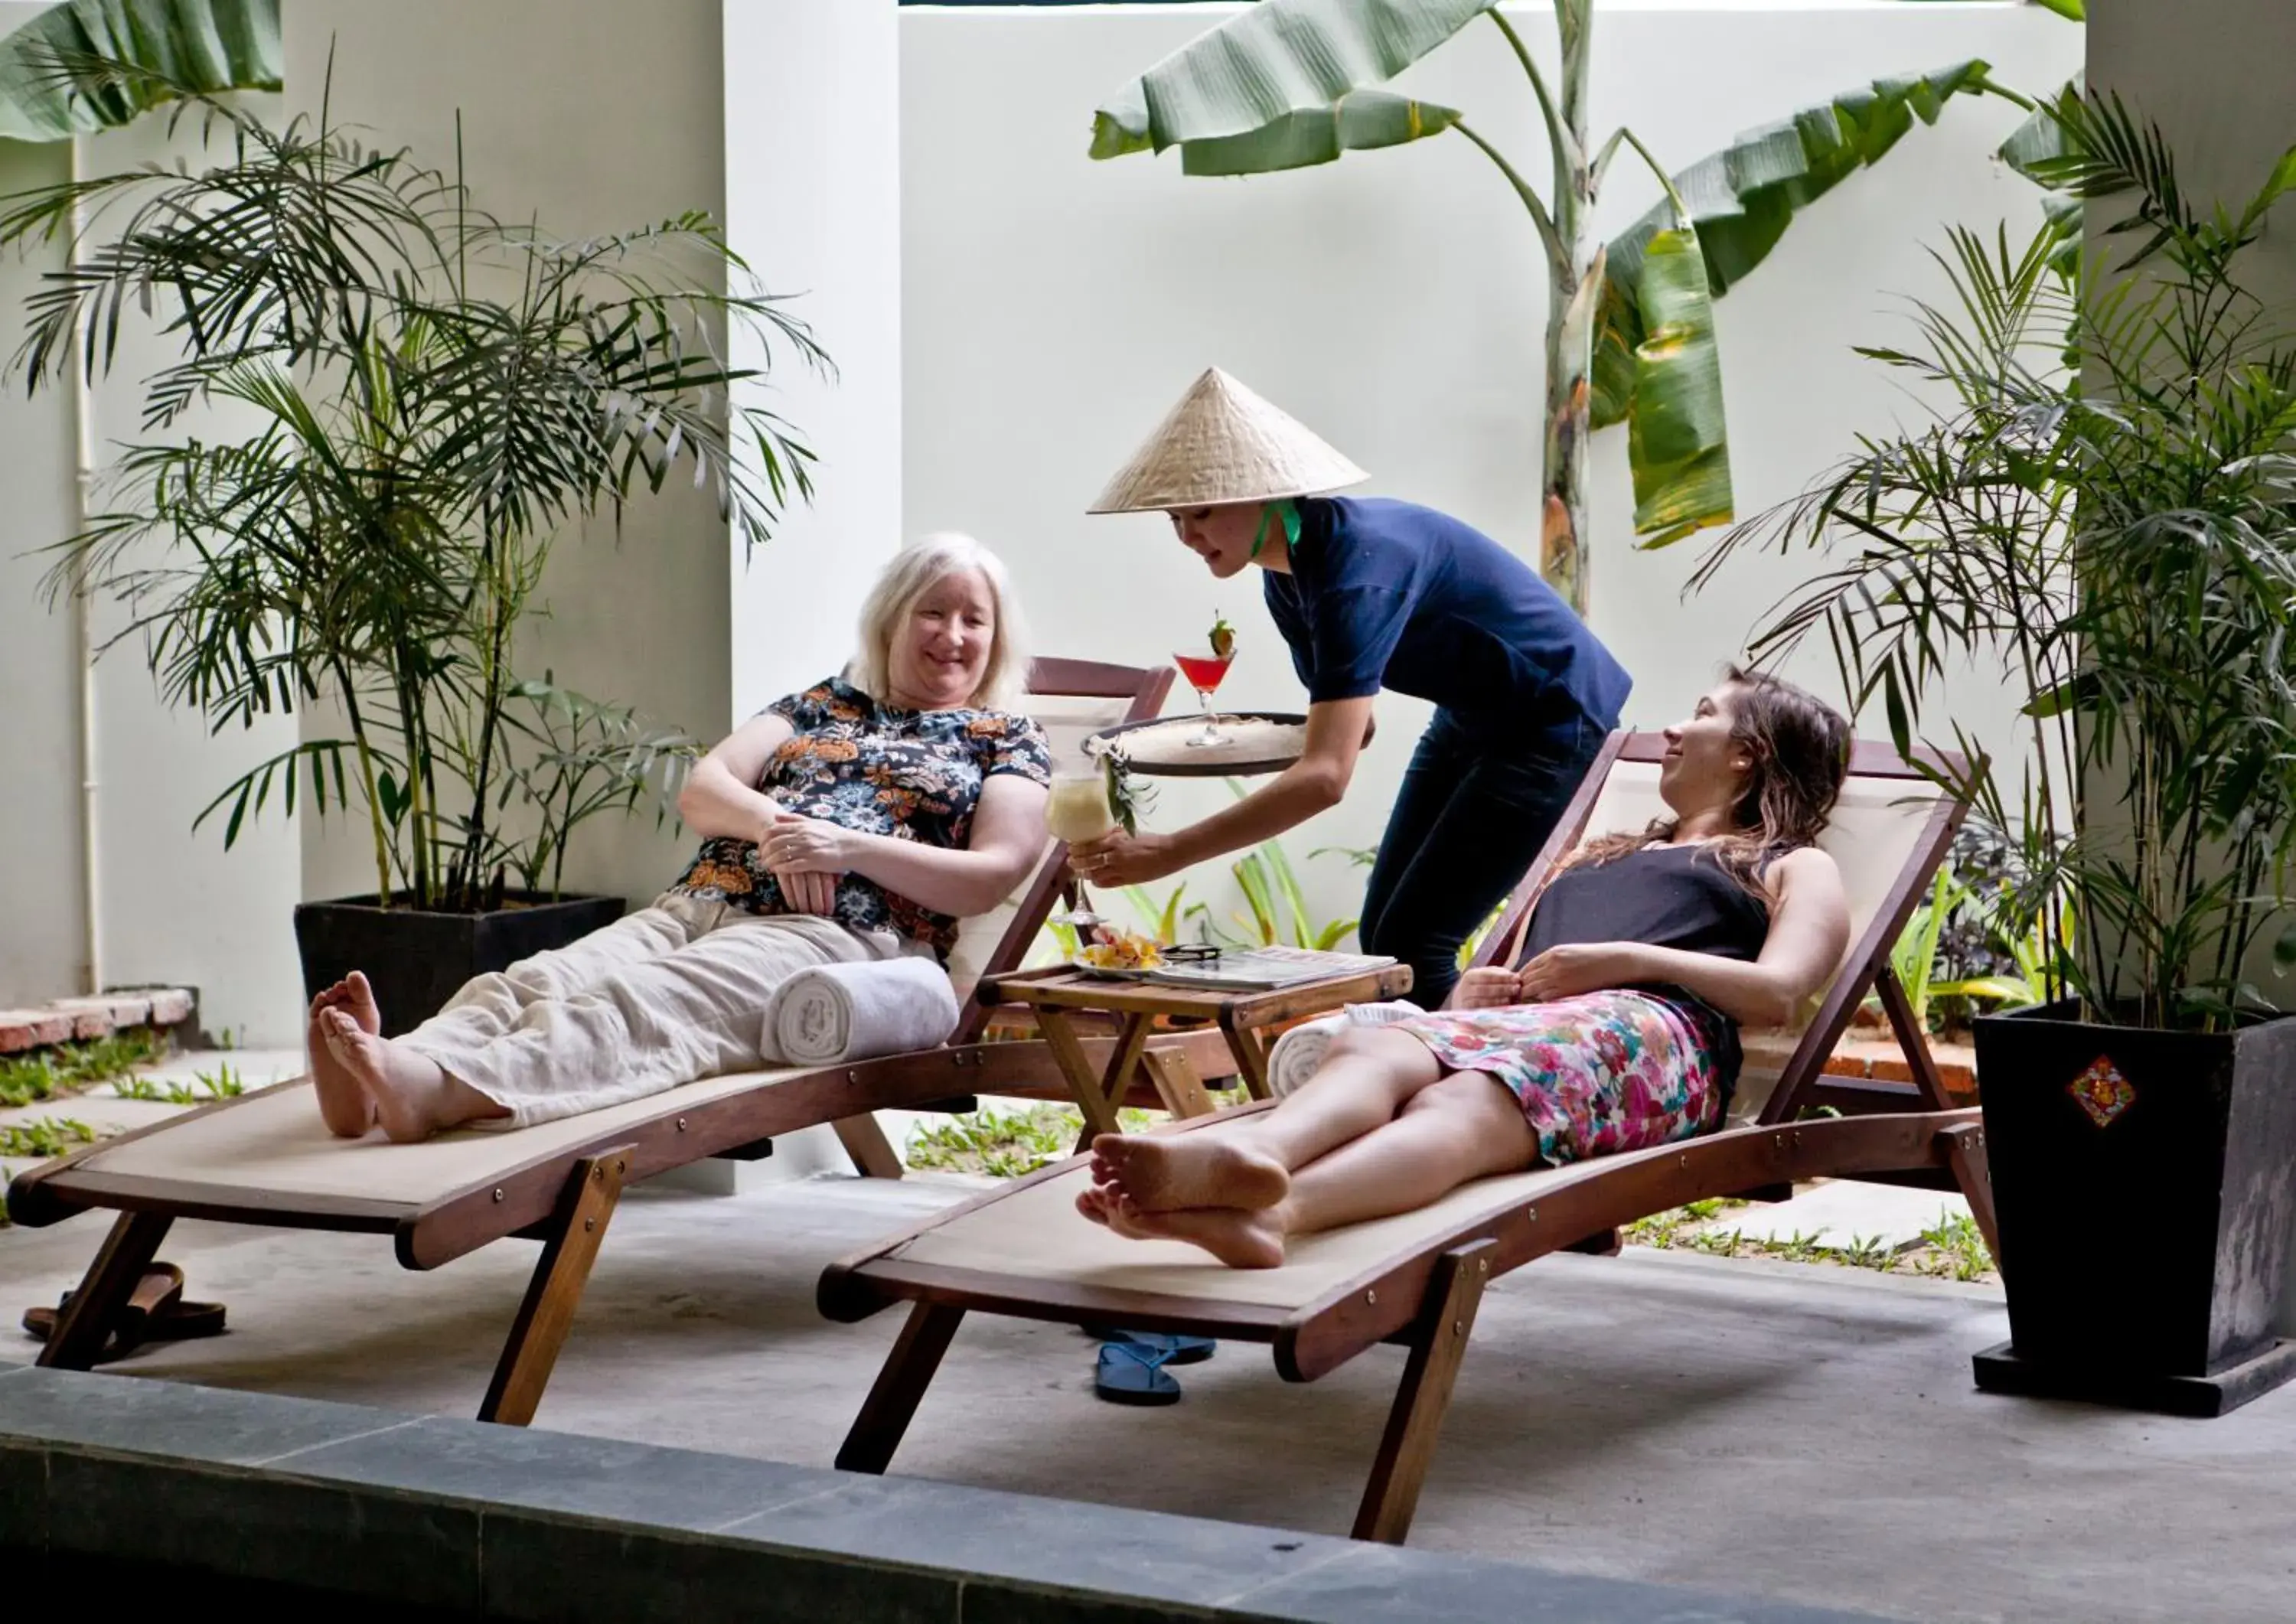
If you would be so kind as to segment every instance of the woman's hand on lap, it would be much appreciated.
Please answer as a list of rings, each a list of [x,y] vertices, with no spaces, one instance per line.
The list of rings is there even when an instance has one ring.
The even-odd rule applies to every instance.
[[[1631,942],[1565,944],[1545,951],[1516,974],[1516,1002],[1529,1004],[1552,1001],[1589,992],[1625,987],[1651,978],[1645,972],[1641,944]]]
[[[1128,835],[1119,830],[1099,839],[1070,847],[1070,865],[1078,878],[1091,884],[1119,886],[1141,883],[1162,878],[1184,865],[1174,858],[1169,836],[1152,833]]]
[[[1467,970],[1458,980],[1449,1001],[1449,1007],[1459,1010],[1502,1007],[1517,1002],[1518,974],[1513,971],[1493,965]]]
[[[758,841],[760,861],[769,871],[839,876],[852,868],[851,832],[828,820],[784,813],[769,821]]]
[[[792,912],[827,916],[833,909],[836,881],[833,876],[817,873],[768,868],[768,872],[777,882],[785,903]]]
[[[770,816],[757,836],[758,864],[775,880],[789,909],[797,913],[828,916],[833,910],[837,882],[849,867],[845,850],[845,829],[824,820],[778,810]]]

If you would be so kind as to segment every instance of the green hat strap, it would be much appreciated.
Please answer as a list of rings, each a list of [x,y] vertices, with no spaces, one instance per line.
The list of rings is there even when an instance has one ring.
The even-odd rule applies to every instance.
[[[1272,520],[1280,514],[1288,546],[1296,547],[1301,532],[1301,521],[1296,503],[1289,498],[1283,498],[1265,504],[1249,557],[1254,561],[1259,557],[1267,541]]]

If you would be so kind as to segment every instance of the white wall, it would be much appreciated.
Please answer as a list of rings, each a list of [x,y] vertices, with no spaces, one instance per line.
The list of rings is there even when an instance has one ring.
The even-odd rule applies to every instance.
[[[112,645],[98,660],[96,691],[98,877],[104,980],[111,985],[186,981],[201,988],[201,1023],[211,1032],[230,1029],[243,1044],[291,1042],[299,1031],[293,943],[283,927],[299,891],[298,841],[292,826],[275,818],[249,823],[230,851],[223,848],[221,815],[194,833],[192,820],[242,773],[293,745],[294,719],[275,715],[213,735],[198,714],[161,705],[138,638]],[[126,442],[152,439],[141,427],[142,381],[178,357],[178,348],[147,329],[129,328],[112,373],[93,393],[99,508],[106,499],[102,472]],[[148,120],[82,142],[86,173],[116,173],[196,150],[188,123],[171,144],[164,120]],[[225,409],[203,409],[183,419],[172,432],[216,438],[236,433]],[[102,604],[97,614],[98,637],[108,638],[127,621],[121,605]]]
[[[283,1041],[295,1031],[292,945],[277,927],[296,897],[297,861],[293,833],[277,824],[250,831],[229,855],[222,851],[218,824],[194,833],[195,814],[245,767],[293,742],[293,724],[279,719],[211,740],[197,718],[163,709],[136,644],[122,644],[99,660],[94,689],[101,980],[106,986],[163,980],[198,987],[206,1026],[234,1029],[250,1042]],[[0,800],[0,1005],[81,991],[87,977],[78,646],[70,603],[51,614],[37,589],[47,561],[29,556],[76,529],[75,427],[69,393],[58,388],[28,400],[14,381],[0,397],[0,741],[10,765]],[[164,353],[131,320],[116,370],[92,391],[89,410],[99,475],[123,441],[141,437],[139,380]],[[198,152],[188,128],[171,144],[160,121],[81,141],[83,172],[104,173]],[[12,352],[21,332],[22,297],[65,258],[60,243],[0,263],[0,350]],[[0,143],[0,193],[63,180],[70,160],[67,147]],[[28,21],[42,6],[0,4],[0,34]],[[100,640],[123,623],[117,605],[98,603],[94,621]]]
[[[1004,552],[1021,577],[1046,649],[1152,662],[1196,642],[1218,609],[1237,623],[1242,646],[1222,701],[1295,709],[1300,699],[1281,644],[1246,582],[1214,583],[1172,544],[1161,516],[1086,519],[1085,504],[1200,370],[1217,363],[1308,422],[1374,474],[1365,489],[1447,508],[1533,559],[1545,280],[1533,231],[1493,168],[1463,141],[1437,140],[1291,175],[1220,182],[1182,177],[1175,156],[1091,163],[1085,148],[1095,104],[1234,6],[906,10],[902,21],[906,501],[914,526],[970,529]],[[1740,513],[1787,497],[1901,409],[1900,388],[1849,348],[1904,338],[1899,296],[1939,288],[1923,253],[1948,222],[2037,224],[2037,194],[1988,156],[2020,115],[2005,103],[1955,103],[1937,128],[1916,127],[1877,172],[1851,180],[1799,222],[1767,265],[1719,307]],[[2080,65],[2081,31],[2035,7],[1997,4],[1603,3],[1595,23],[1594,121],[1598,132],[1622,119],[1677,168],[1746,129],[1884,74],[1983,56],[2009,85],[2048,90]],[[1750,563],[1693,603],[1680,595],[1701,547],[1635,554],[1622,436],[1611,431],[1596,440],[1593,623],[1638,679],[1628,719],[1655,726],[1680,715],[1807,561]],[[1484,26],[1455,39],[1398,81],[1414,94],[1461,109],[1532,175],[1546,169],[1535,106],[1496,31]],[[1380,703],[1381,733],[1346,803],[1289,840],[1292,851],[1374,841],[1425,707],[1391,695]],[[1655,183],[1627,159],[1614,168],[1597,224],[1620,230],[1656,197]],[[1329,857],[1307,866],[1324,912],[1352,913],[1362,875]],[[1956,707],[1993,735],[2003,723],[1993,685],[1968,682]],[[1551,8],[1533,4],[1509,12],[1551,68],[1555,53]],[[1173,783],[1157,823],[1215,805],[1223,790]],[[1830,690],[1831,666],[1808,660],[1798,674]]]
[[[1022,576],[1044,649],[1152,661],[1199,637],[1216,607],[1237,620],[1245,642],[1226,699],[1275,707],[1298,702],[1279,643],[1248,592],[1198,575],[1152,518],[1085,520],[1082,505],[1197,371],[1216,361],[1310,422],[1376,474],[1372,488],[1447,507],[1529,554],[1543,280],[1528,226],[1472,150],[1445,140],[1294,176],[1214,185],[1144,157],[1093,166],[1082,155],[1091,106],[1223,8],[901,12],[896,108],[888,0],[676,0],[635,12],[611,0],[422,0],[387,7],[307,0],[287,12],[290,106],[313,106],[332,45],[337,115],[444,160],[458,106],[480,198],[569,234],[622,226],[691,206],[721,209],[771,287],[795,291],[842,369],[834,390],[785,377],[776,397],[823,448],[822,503],[744,572],[705,500],[678,492],[560,550],[525,663],[703,734],[833,662],[846,649],[862,582],[909,529],[971,529],[1004,550]],[[1786,496],[1899,403],[1848,345],[1898,336],[1895,294],[1934,287],[1920,255],[1946,219],[2030,218],[2032,194],[1986,158],[2013,111],[1962,104],[1802,221],[1760,275],[1722,306],[1742,512]],[[105,890],[111,980],[186,978],[203,986],[209,1020],[268,1040],[291,1034],[297,998],[288,908],[365,883],[356,844],[274,822],[226,857],[190,816],[273,739],[208,740],[194,720],[160,712],[139,662],[123,651],[102,667]],[[2010,83],[2046,87],[2079,62],[2081,34],[2034,7],[1862,1],[1727,7],[1605,2],[1598,22],[1596,122],[1625,117],[1672,162],[1686,163],[1742,127],[1882,73],[1982,53]],[[60,400],[0,402],[0,656],[10,759],[38,764],[0,789],[0,999],[70,991],[79,949],[70,628],[38,606],[21,554],[66,528],[70,431]],[[1696,553],[1631,554],[1621,443],[1608,434],[1597,445],[1595,625],[1639,677],[1631,718],[1654,724],[1677,713],[1795,568],[1747,569],[1693,606],[1677,597]],[[1465,107],[1505,145],[1538,166],[1535,117],[1497,41],[1469,34],[1406,78],[1410,88]],[[1372,842],[1423,710],[1390,699],[1362,783],[1291,848]],[[574,866],[578,883],[642,898],[675,870],[685,843],[640,823],[594,826]],[[1326,909],[1351,909],[1361,876],[1332,857],[1308,865]],[[1652,183],[1621,166],[1604,218],[1621,226],[1651,200]],[[1161,821],[1216,802],[1218,786],[1173,786]],[[896,222],[883,193],[897,129],[903,202]],[[1520,24],[1550,58],[1552,19],[1533,4]],[[12,312],[29,268],[2,267],[0,309]],[[56,160],[0,152],[8,183]],[[97,403],[103,434],[127,431],[110,393]]]
[[[900,537],[895,18],[892,0],[673,0],[636,12],[612,0],[427,0],[386,7],[307,0],[286,11],[288,110],[310,112],[327,93],[336,119],[434,163],[451,164],[458,109],[473,187],[482,203],[566,237],[629,227],[696,208],[733,218],[732,237],[774,291],[793,293],[841,368],[836,384],[784,373],[769,397],[823,452],[819,497],[751,567],[704,496],[676,487],[561,545],[542,591],[547,613],[522,640],[519,665],[705,735],[842,660],[863,581]],[[298,897],[353,893],[373,884],[365,841],[344,823],[269,821],[225,856],[213,829],[192,836],[190,817],[246,764],[293,741],[293,722],[219,741],[159,707],[139,661],[124,649],[99,668],[107,980],[183,979],[202,986],[209,1025],[235,1025],[251,1039],[288,1041],[297,1030],[299,989],[288,915]],[[80,972],[76,672],[70,619],[48,617],[33,591],[41,565],[18,556],[70,530],[71,421],[61,395],[26,405],[10,394],[0,413],[0,671],[8,701],[0,741],[19,767],[0,788],[1,1003],[77,991]],[[644,899],[676,872],[689,842],[642,819],[588,824],[569,865],[571,885]],[[62,176],[62,150],[0,146],[0,190]],[[90,164],[107,168],[156,153],[158,124],[91,143]],[[111,384],[96,400],[100,439],[132,432],[132,390]],[[12,316],[45,261],[0,267],[0,309]],[[42,9],[0,0],[0,32]],[[728,198],[728,150],[745,180]]]
[[[80,893],[81,828],[78,665],[72,613],[68,603],[51,614],[38,593],[46,562],[33,553],[72,530],[74,436],[62,395],[28,399],[20,386],[0,391],[0,1006],[81,990],[85,917]],[[0,142],[0,194],[62,182],[69,161],[64,148]],[[0,258],[0,313],[18,312],[43,271],[63,263],[60,250],[32,256]],[[37,8],[0,4],[0,34],[21,24]],[[0,330],[0,354],[15,348],[18,324],[11,319]]]
[[[661,0],[639,12],[612,0],[404,0],[385,8],[348,0],[301,0],[285,9],[287,101],[297,111],[316,111],[333,51],[332,116],[371,130],[372,139],[451,168],[458,109],[470,182],[480,205],[567,239],[632,228],[694,208],[722,215],[725,200],[724,144],[718,115],[721,36],[718,0]],[[726,530],[707,497],[676,481],[663,494],[560,541],[542,588],[547,616],[521,636],[516,668],[639,709],[655,719],[710,737],[727,713]],[[647,898],[676,873],[687,842],[643,817],[595,819],[578,835],[568,863],[569,888]],[[306,896],[325,897],[373,890],[373,866],[359,832],[339,821],[323,832],[314,819],[304,824]]]
[[[856,612],[872,578],[903,538],[898,10],[895,0],[726,0],[724,93],[728,237],[776,291],[800,295],[793,303],[834,364],[833,377],[784,365],[766,387],[748,385],[740,398],[793,421],[816,455],[816,500],[789,511],[770,547],[746,560],[736,545],[731,573],[732,718],[742,721],[774,699],[839,670],[851,653]],[[735,343],[737,363],[760,364],[755,340]]]

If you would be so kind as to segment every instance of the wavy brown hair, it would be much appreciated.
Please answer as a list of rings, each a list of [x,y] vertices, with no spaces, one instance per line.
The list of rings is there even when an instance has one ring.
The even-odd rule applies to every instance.
[[[1763,896],[1762,875],[1769,862],[1782,854],[1814,843],[1823,830],[1847,776],[1852,736],[1850,724],[1841,712],[1805,689],[1775,676],[1731,664],[1724,678],[1733,689],[1729,701],[1730,737],[1747,750],[1754,765],[1732,813],[1735,830],[1712,842],[1713,854],[1726,874],[1749,892]],[[1654,820],[1641,833],[1615,833],[1583,843],[1559,867],[1603,863],[1673,838],[1679,820]]]

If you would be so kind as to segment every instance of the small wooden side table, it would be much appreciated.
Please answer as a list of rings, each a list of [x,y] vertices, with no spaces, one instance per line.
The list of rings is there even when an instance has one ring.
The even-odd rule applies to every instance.
[[[1408,966],[1395,964],[1263,991],[1202,989],[1089,975],[1063,965],[996,976],[982,993],[995,1002],[1026,1005],[1032,1013],[1086,1119],[1079,1152],[1098,1134],[1121,1132],[1117,1111],[1137,1071],[1144,1068],[1149,1080],[1175,1116],[1199,1116],[1213,1110],[1210,1097],[1183,1055],[1164,1055],[1147,1047],[1158,1016],[1179,1026],[1217,1024],[1234,1054],[1246,1086],[1254,1099],[1268,1099],[1267,1029],[1295,1019],[1331,1013],[1347,1005],[1396,997],[1407,991],[1413,980]],[[1104,1070],[1094,1067],[1081,1045],[1073,1020],[1085,1013],[1110,1016],[1119,1023],[1119,1037]]]

